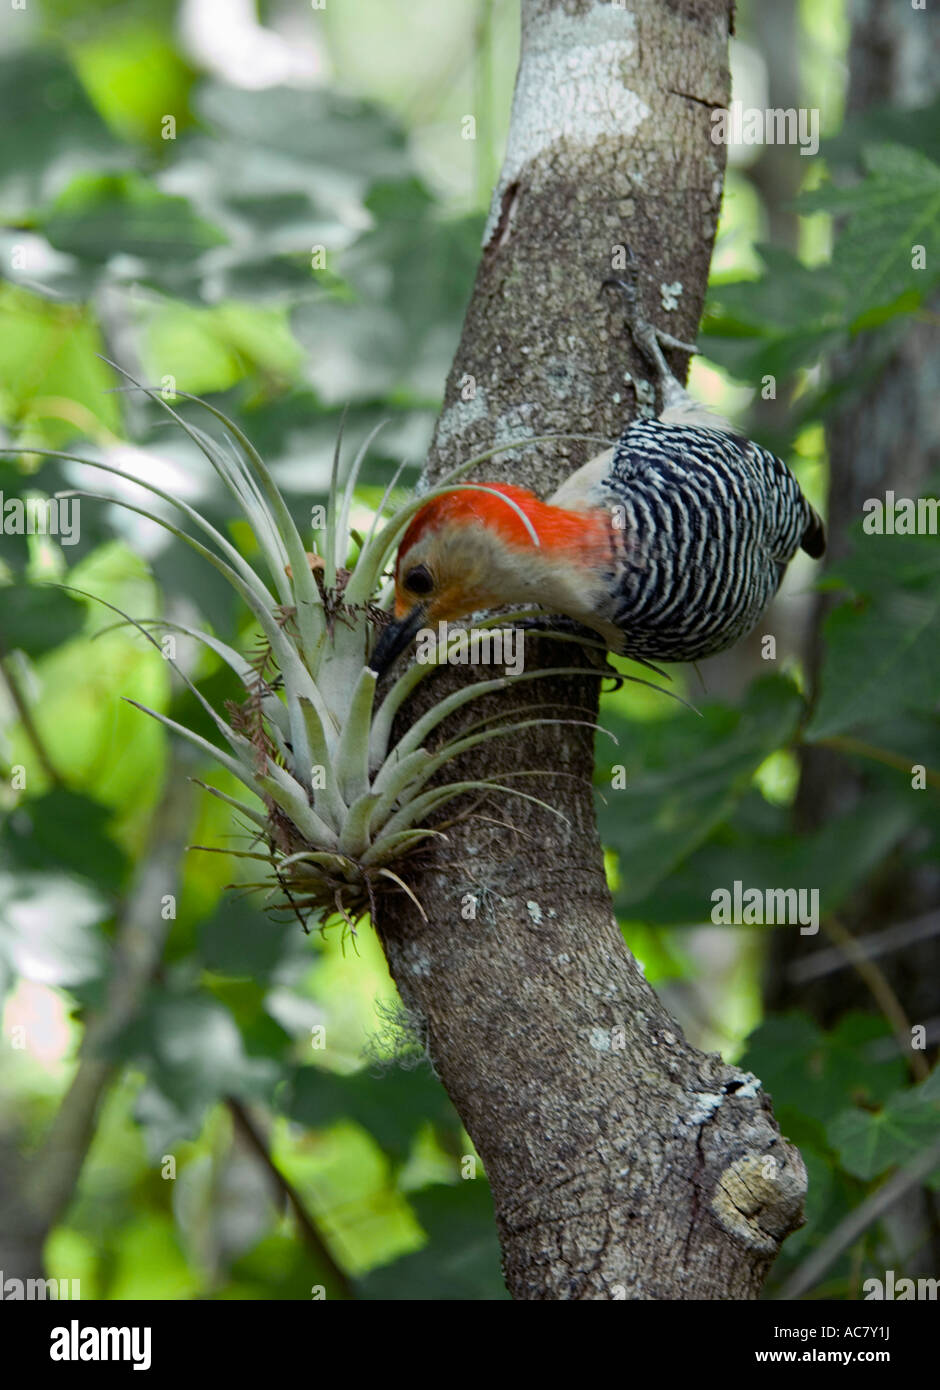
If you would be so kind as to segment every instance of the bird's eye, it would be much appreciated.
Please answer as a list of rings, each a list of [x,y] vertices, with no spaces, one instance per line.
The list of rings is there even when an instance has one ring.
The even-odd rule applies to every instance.
[[[419,565],[409,571],[405,577],[404,585],[406,589],[415,594],[421,596],[429,594],[434,586],[433,578],[428,568],[424,565]]]

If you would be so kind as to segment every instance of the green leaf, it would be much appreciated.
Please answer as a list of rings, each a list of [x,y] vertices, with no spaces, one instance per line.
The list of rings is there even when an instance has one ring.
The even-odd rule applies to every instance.
[[[501,1257],[495,1229],[491,1196],[486,1182],[479,1178],[450,1187],[441,1184],[422,1191],[412,1200],[415,1210],[430,1239],[427,1248],[372,1272],[356,1282],[361,1297],[370,1300],[456,1300],[497,1301],[509,1299],[501,1273]]]
[[[846,288],[833,266],[806,267],[788,252],[764,244],[758,248],[768,270],[759,280],[718,281],[709,286],[709,300],[699,339],[703,352],[739,377],[752,380],[761,375],[790,376],[798,367],[812,363],[843,340],[846,330]]]
[[[845,284],[853,289],[852,313],[855,317],[874,306],[891,304],[908,291],[913,291],[919,304],[937,280],[938,272],[934,257],[928,256],[924,270],[912,269],[912,248],[917,245],[930,246],[933,230],[940,221],[940,166],[915,149],[884,143],[866,147],[863,158],[868,177],[846,188],[827,185],[803,195],[797,204],[801,212],[823,211],[850,215],[842,226],[833,249],[833,264]]]
[[[292,1231],[288,1233],[271,1233],[249,1252],[232,1263],[230,1272],[233,1283],[222,1289],[217,1296],[249,1301],[266,1300],[310,1301],[313,1288],[322,1285],[329,1300],[344,1297],[343,1292],[335,1286],[334,1275]]]
[[[4,219],[19,218],[58,190],[77,166],[86,168],[122,162],[122,149],[104,124],[68,63],[47,48],[10,51],[0,61],[0,124],[9,131],[16,127],[17,136],[0,141],[0,210]]]
[[[38,656],[75,636],[83,626],[85,618],[84,606],[55,586],[16,584],[0,588],[0,654],[20,650],[32,657]]]
[[[164,138],[164,122],[168,113],[175,119],[174,136],[189,124],[188,96],[194,73],[168,40],[166,27],[139,21],[133,15],[128,23],[119,11],[116,22],[94,26],[90,33],[87,26],[70,49],[77,70],[99,109],[118,132],[126,138],[145,142],[160,149]]]
[[[153,306],[144,318],[143,356],[152,379],[160,379],[167,371],[173,375],[177,389],[200,394],[228,389],[252,372],[286,380],[294,373],[301,359],[301,349],[291,334],[284,309],[227,303],[208,308],[197,308],[168,299]]]
[[[900,109],[888,106],[869,107],[848,117],[840,131],[823,141],[822,152],[828,164],[848,164],[860,161],[863,150],[878,143],[905,146],[919,152],[930,159],[940,162],[940,98],[927,105]]]
[[[912,766],[918,764],[940,772],[940,714],[924,711],[902,710],[879,722],[865,722],[854,726],[852,736],[863,747],[872,750],[872,755],[864,759],[870,768],[874,752],[883,752]],[[904,778],[904,794],[906,798],[909,782]]]
[[[249,977],[254,980],[269,980],[297,949],[303,950],[303,938],[293,920],[277,924],[258,909],[258,903],[243,899],[238,900],[225,896],[214,915],[200,925],[198,933],[198,954],[208,970],[230,977]]]
[[[940,1129],[940,1094],[936,1070],[923,1084],[893,1094],[882,1108],[874,1112],[855,1108],[843,1111],[828,1126],[828,1137],[846,1171],[867,1181],[884,1172],[889,1167],[907,1162],[935,1143]]]
[[[716,828],[708,840],[639,901],[631,903],[615,892],[616,909],[651,925],[693,925],[710,919],[715,888],[731,888],[735,881],[750,886],[819,890],[821,914],[836,911],[917,823],[918,807],[909,796],[900,799],[872,792],[859,807],[829,821],[809,837],[790,832],[788,808],[770,807],[756,790],[743,798],[730,821]]]
[[[796,1012],[767,1018],[750,1037],[741,1066],[757,1074],[776,1105],[791,1106],[809,1117],[828,1125],[832,1116],[849,1103],[859,1100],[869,1104],[885,1100],[902,1081],[907,1071],[900,1056],[877,1061],[872,1045],[891,1033],[884,1019],[858,1013],[845,1014],[836,1028],[825,1034],[808,1016]]]
[[[197,91],[195,108],[210,127],[233,138],[241,150],[254,145],[280,160],[286,157],[298,159],[307,167],[319,165],[371,179],[393,177],[410,172],[404,133],[391,117],[378,106],[320,88],[313,90],[280,86],[252,92],[209,81]]]
[[[825,623],[826,652],[820,680],[821,696],[804,736],[810,741],[830,737],[857,726],[895,718],[900,709],[933,711],[940,686],[940,645],[935,638],[940,624],[940,551],[931,537],[866,536],[860,538],[851,559],[832,574],[856,589],[856,601],[836,607]]]
[[[137,1117],[146,1128],[149,1153],[158,1155],[181,1138],[192,1138],[201,1124],[208,1106],[230,1093],[247,1099],[268,1098],[281,1072],[273,1058],[247,1056],[241,1034],[229,1010],[215,999],[196,993],[178,994],[157,987],[151,990],[139,1014],[102,1048],[105,1055],[119,1063],[135,1062],[144,1069],[150,1083],[138,1099]]]
[[[105,892],[116,892],[126,880],[128,864],[125,854],[107,833],[114,812],[87,797],[57,786],[39,798],[24,801],[4,820],[0,829],[0,845],[18,865],[26,869],[45,870],[56,868],[88,879]]]
[[[183,686],[175,691],[167,712],[170,717],[210,741],[217,736],[217,726],[200,702],[188,687]],[[221,666],[211,675],[195,682],[199,691],[215,711],[225,711],[228,702],[240,704],[245,700],[245,689],[240,679],[228,666]],[[156,629],[155,633],[160,641],[160,632]]]
[[[310,1128],[323,1129],[343,1118],[351,1118],[368,1130],[384,1150],[400,1160],[404,1159],[420,1128],[429,1120],[439,1126],[455,1127],[458,1123],[454,1110],[442,1086],[428,1071],[394,1068],[379,1076],[363,1071],[345,1076],[308,1066],[294,1071],[291,1093],[286,1109],[290,1118]]]
[[[631,723],[616,719],[607,723],[619,740],[618,757],[622,757],[627,787],[614,791],[609,773],[595,778],[607,803],[597,810],[602,842],[618,852],[623,905],[644,898],[681,860],[701,844],[717,824],[728,817],[750,786],[755,770],[767,756],[791,740],[802,711],[802,700],[796,688],[784,678],[771,678],[754,684],[741,710],[715,705],[706,706],[701,717],[686,711],[668,720]]]
[[[102,424],[113,433],[120,429],[120,397],[106,394],[113,383],[112,371],[96,356],[103,346],[97,325],[90,311],[77,306],[50,302],[10,285],[0,285],[0,418],[27,432],[30,443],[60,445],[80,433],[98,435]]]
[[[163,194],[135,174],[81,174],[61,193],[39,223],[53,247],[102,264],[116,254],[130,255],[151,263],[184,264],[204,251],[226,241],[221,231],[197,215],[185,198]]]
[[[147,1298],[182,1301],[195,1300],[200,1294],[200,1281],[197,1273],[188,1266],[169,1212],[145,1210],[122,1223],[114,1234],[112,1259],[110,1263],[107,1297],[134,1302]]]
[[[866,177],[848,187],[825,185],[801,196],[796,207],[803,213],[824,212],[842,216],[830,263],[807,267],[785,250],[764,246],[759,248],[767,269],[759,279],[712,283],[699,341],[705,354],[749,382],[762,375],[788,376],[847,343],[852,336],[918,310],[940,278],[940,267],[930,239],[940,216],[940,167],[920,151],[900,145],[879,144],[865,149]],[[928,252],[924,269],[912,267],[913,248],[922,244]]]

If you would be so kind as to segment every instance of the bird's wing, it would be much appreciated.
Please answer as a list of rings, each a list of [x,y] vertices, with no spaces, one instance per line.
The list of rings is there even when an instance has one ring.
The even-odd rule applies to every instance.
[[[549,504],[570,510],[580,510],[597,505],[597,501],[591,497],[597,485],[609,475],[614,454],[614,449],[610,449],[594,457],[566,479],[559,489],[548,500]]]
[[[659,419],[662,424],[691,428],[700,428],[733,435],[737,433],[731,423],[704,404],[683,393],[684,398],[671,404],[661,412]]]

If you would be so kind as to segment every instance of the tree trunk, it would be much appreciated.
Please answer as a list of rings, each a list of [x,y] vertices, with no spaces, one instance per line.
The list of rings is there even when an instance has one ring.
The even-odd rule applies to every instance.
[[[518,1299],[754,1298],[783,1238],[800,1223],[806,1176],[799,1154],[781,1139],[759,1082],[690,1047],[644,980],[614,921],[594,819],[591,731],[554,725],[499,742],[499,777],[553,804],[565,818],[503,794],[473,805],[410,879],[428,920],[402,896],[386,905],[378,925],[405,1005],[425,1029],[429,1054],[479,1151],[491,1184],[509,1291]],[[686,340],[698,327],[722,187],[724,149],[711,141],[711,111],[727,103],[728,0],[627,0],[623,7],[568,0],[523,0],[522,49],[506,157],[494,198],[482,260],[427,467],[429,482],[475,451],[555,430],[618,437],[637,405],[633,379],[647,375],[623,332],[622,315],[597,293],[625,243],[641,264],[641,295],[649,317]],[[500,454],[475,476],[513,480],[545,496],[600,446],[556,440]],[[544,714],[585,721],[597,707],[595,674],[527,682],[467,718],[551,700]],[[575,645],[529,640],[525,664],[571,665]],[[459,667],[431,677],[423,698],[436,700],[460,681]],[[493,753],[463,761],[459,776],[492,775]],[[666,311],[666,285],[673,285],[678,308]]]

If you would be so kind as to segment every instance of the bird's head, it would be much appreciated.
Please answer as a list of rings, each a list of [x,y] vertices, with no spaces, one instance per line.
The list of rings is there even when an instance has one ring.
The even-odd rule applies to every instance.
[[[415,515],[400,544],[395,569],[395,618],[378,639],[370,664],[381,675],[423,628],[462,618],[475,611],[515,604],[535,604],[578,617],[586,580],[600,556],[610,556],[610,529],[603,513],[569,511],[541,502],[532,492],[508,484],[488,483],[464,487],[431,500]]]

